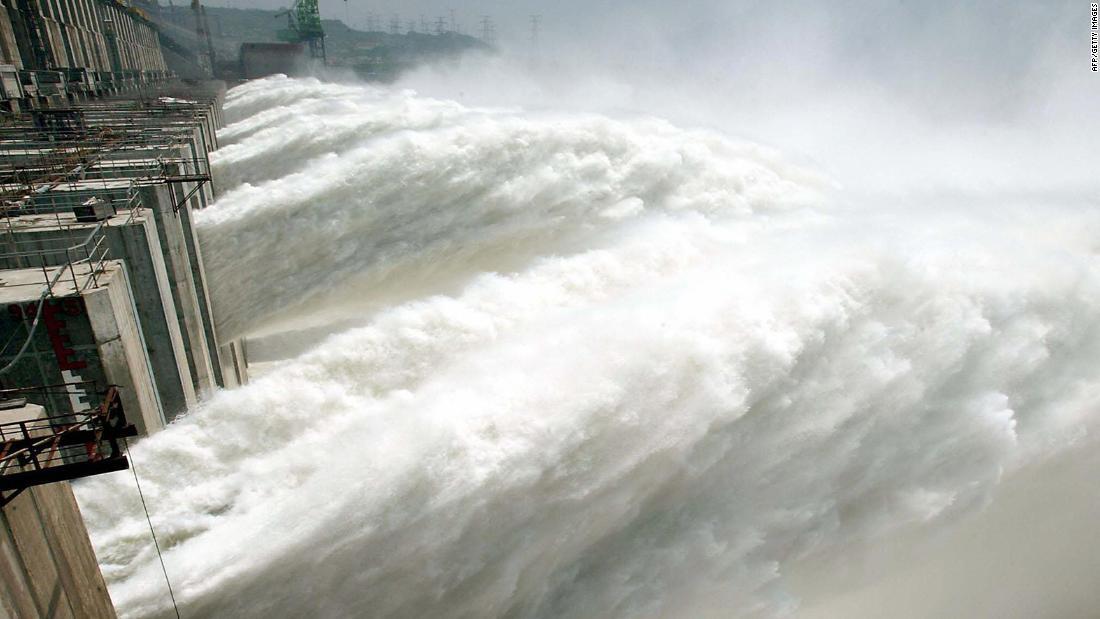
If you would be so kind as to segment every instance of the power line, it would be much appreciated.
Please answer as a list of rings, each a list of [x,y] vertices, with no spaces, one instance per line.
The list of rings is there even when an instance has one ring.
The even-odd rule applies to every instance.
[[[163,557],[156,535],[144,495],[142,491],[135,463],[129,449],[128,440],[123,436],[124,447],[135,482],[141,503],[147,519],[147,523],[151,534],[171,600],[177,619],[181,619],[181,616],[172,585],[169,578]]]

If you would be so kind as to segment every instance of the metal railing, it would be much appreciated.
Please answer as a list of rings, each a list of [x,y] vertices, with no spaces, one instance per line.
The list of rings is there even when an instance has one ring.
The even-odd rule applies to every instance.
[[[69,480],[128,468],[129,464],[119,441],[137,434],[135,427],[127,423],[117,388],[112,385],[103,395],[102,402],[95,408],[71,414],[0,423],[0,506],[9,502],[25,489],[33,486]],[[27,394],[39,391],[45,392],[49,387],[0,390],[0,395],[7,403],[25,406]],[[75,383],[68,385],[53,386],[67,388],[90,383]]]
[[[71,283],[73,291],[66,290],[65,294],[77,293],[98,287],[100,278],[106,272],[109,253],[106,232],[108,222],[101,221],[74,244],[65,244],[70,237],[63,236],[42,240],[58,242],[61,246],[0,252],[0,268],[11,269],[33,269],[41,272],[41,278],[23,282],[5,282],[5,287],[45,286],[43,297],[55,296],[54,288],[65,278]],[[19,245],[13,237],[5,241]]]
[[[13,210],[20,215],[33,211],[43,194],[73,192],[94,182],[102,183],[101,191],[109,189],[108,184],[128,180],[137,186],[168,185],[175,211],[201,191],[210,192],[211,175],[208,152],[213,147],[214,137],[209,130],[215,117],[216,97],[177,99],[173,90],[161,89],[152,92],[149,98],[112,101],[86,102],[73,106],[15,115],[0,125],[0,215]]]
[[[35,221],[36,225],[44,225],[41,216],[52,216],[55,225],[62,227],[71,223],[75,210],[89,201],[94,200],[107,207],[115,214],[126,211],[141,211],[142,205],[137,189],[138,185],[133,179],[104,179],[78,181],[52,190],[53,191],[26,193],[16,196],[4,202],[1,215],[9,219],[31,216],[39,216],[40,221]]]

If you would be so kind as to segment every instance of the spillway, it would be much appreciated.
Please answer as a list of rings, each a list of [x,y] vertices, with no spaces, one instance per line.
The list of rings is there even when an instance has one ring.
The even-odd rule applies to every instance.
[[[831,179],[762,146],[652,118],[477,108],[401,90],[272,77],[230,91],[212,172],[226,191],[196,218],[220,334],[268,338],[305,329],[316,336],[304,350],[278,358],[249,385],[216,393],[133,450],[184,617],[640,617],[700,615],[710,599],[735,614],[792,612],[800,603],[788,586],[788,572],[805,557],[953,521],[995,498],[1003,479],[1082,443],[1100,392],[1093,361],[1099,349],[1100,276],[1094,259],[1098,212],[1053,203],[853,204]],[[132,481],[119,475],[86,480],[75,488],[115,603],[124,617],[160,617],[172,611]]]

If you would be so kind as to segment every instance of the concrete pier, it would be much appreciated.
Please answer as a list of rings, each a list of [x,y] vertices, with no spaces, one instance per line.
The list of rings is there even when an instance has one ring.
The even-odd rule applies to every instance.
[[[6,380],[21,386],[40,386],[86,383],[119,385],[124,407],[141,434],[148,434],[163,428],[166,422],[152,377],[152,371],[124,264],[116,260],[107,260],[89,265],[75,265],[47,272],[49,281],[41,268],[0,271],[0,332],[30,338],[22,354],[11,346],[0,355],[0,364],[16,363],[5,376]],[[89,392],[81,387],[73,387],[63,396],[51,396],[50,410],[77,412],[91,404]],[[48,282],[50,290],[48,296],[42,297],[41,289]]]
[[[200,244],[192,223],[192,211],[213,201],[213,184],[209,174],[208,152],[215,147],[216,112],[223,89],[214,84],[201,101],[189,102],[170,96],[151,101],[121,101],[108,106],[97,103],[77,106],[60,118],[62,133],[74,133],[73,142],[93,152],[91,160],[81,165],[79,179],[53,184],[19,199],[7,217],[7,230],[0,231],[0,247],[7,236],[9,244],[26,253],[28,237],[43,234],[22,223],[29,217],[40,227],[80,231],[73,215],[89,200],[107,203],[106,240],[111,256],[134,262],[129,271],[160,399],[169,420],[193,405],[198,397],[216,388],[237,386],[244,381],[247,367],[242,358],[222,360],[223,352],[240,355],[230,343],[219,341],[208,294]],[[0,175],[5,167],[13,171],[13,180],[28,173],[44,177],[65,173],[64,151],[58,154],[57,139],[29,127],[0,129]],[[59,265],[69,258],[59,252],[36,257],[28,264],[10,264],[0,252],[0,267]],[[95,138],[97,133],[109,131],[110,141]],[[174,316],[175,326],[167,324]]]
[[[0,230],[0,268],[56,267],[67,263],[66,250],[80,247],[87,240],[106,243],[107,255],[119,258],[125,263],[156,386],[166,417],[170,420],[196,403],[196,388],[190,373],[188,357],[166,266],[167,255],[161,246],[157,225],[150,209],[145,209],[135,195],[120,192],[117,202],[126,206],[102,222],[79,222],[73,212],[8,217],[6,229]],[[76,201],[94,192],[75,193]]]
[[[63,617],[75,619],[112,618],[116,615],[73,493],[68,481],[29,489],[0,511],[0,617],[24,619],[50,619]]]
[[[156,385],[166,417],[169,421],[197,404],[195,385],[191,377],[187,354],[170,286],[170,281],[165,262],[165,253],[161,246],[156,222],[148,210],[142,210],[122,225],[107,225],[106,230],[110,255],[119,258],[126,265],[138,312],[138,317],[152,366]]]
[[[115,0],[0,0],[0,175],[0,617],[112,617],[116,616],[66,479],[121,470],[127,466],[118,438],[153,434],[214,390],[247,383],[247,352],[243,341],[222,341],[218,334],[192,211],[210,206],[215,196],[208,155],[216,148],[226,84],[203,79],[179,80],[167,72],[164,45],[173,46],[137,8]],[[26,403],[20,414],[43,418],[32,436],[24,423],[11,423],[14,398]]]
[[[29,488],[0,510],[0,617],[16,619],[113,619],[116,614],[69,482],[59,482]],[[31,421],[45,416],[43,406],[29,404],[12,410],[0,410],[0,423]]]

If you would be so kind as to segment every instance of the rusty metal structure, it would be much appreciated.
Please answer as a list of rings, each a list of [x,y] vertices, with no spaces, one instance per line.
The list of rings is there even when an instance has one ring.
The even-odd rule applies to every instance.
[[[1,615],[25,617],[114,617],[114,612],[68,481],[129,468],[138,479],[127,453],[127,438],[155,433],[212,389],[243,383],[246,376],[240,344],[218,341],[193,212],[214,200],[209,155],[216,147],[225,83],[209,81],[210,69],[180,79],[170,72],[166,56],[176,60],[173,70],[190,62],[189,52],[164,35],[131,0],[0,0],[0,532],[0,554],[10,559],[0,578]],[[213,59],[205,13],[197,0],[198,35]],[[223,371],[222,349],[233,364]]]
[[[0,216],[39,214],[77,206],[94,197],[111,196],[105,200],[117,211],[118,202],[132,203],[132,188],[157,184],[168,185],[176,200],[176,210],[211,181],[208,154],[189,147],[195,128],[204,126],[200,119],[211,107],[165,96],[147,99],[86,102],[77,106],[20,113],[0,129]]]
[[[29,487],[127,469],[130,464],[119,442],[136,435],[135,427],[127,422],[117,390],[113,385],[104,392],[99,406],[75,414],[51,415],[40,418],[0,423],[0,507],[7,504]],[[33,398],[43,402],[50,391],[65,393],[71,385],[0,390],[0,399],[20,407]]]
[[[90,100],[60,107],[19,112],[0,125],[0,288],[8,302],[19,299],[0,320],[0,330],[11,343],[0,348],[0,386],[20,386],[73,380],[63,362],[52,368],[22,357],[26,345],[28,355],[42,355],[44,346],[60,337],[58,329],[40,328],[42,310],[60,320],[85,321],[82,305],[59,310],[59,304],[76,302],[71,298],[99,288],[121,261],[139,260],[138,264],[127,264],[127,274],[142,321],[139,327],[150,342],[160,397],[171,403],[168,415],[180,412],[195,392],[222,384],[223,378],[197,244],[188,211],[205,207],[213,198],[209,154],[216,146],[214,128],[220,124],[218,94],[191,92],[184,99],[178,86],[146,89],[138,98]],[[187,330],[169,345],[162,338],[175,338],[172,322]],[[97,359],[92,342],[84,337],[85,354]],[[146,412],[160,407],[151,401],[137,419],[146,420]],[[173,381],[193,383],[193,387],[172,388]],[[194,283],[168,284],[164,276]]]

